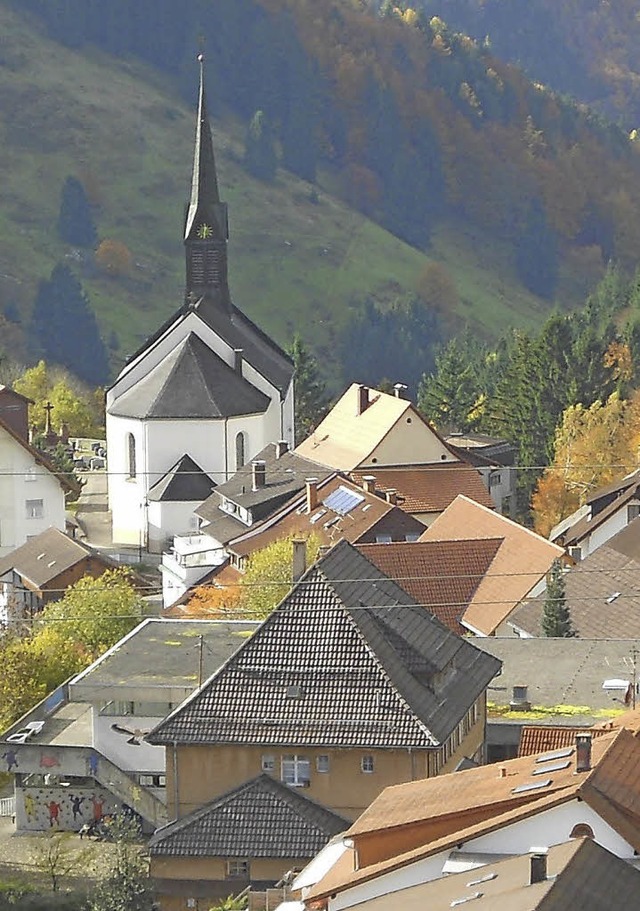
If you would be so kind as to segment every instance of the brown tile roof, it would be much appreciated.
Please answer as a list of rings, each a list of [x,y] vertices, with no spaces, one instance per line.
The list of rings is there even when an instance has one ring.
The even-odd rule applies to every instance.
[[[351,542],[362,541],[375,541],[377,534],[390,534],[394,541],[405,540],[405,535],[419,535],[424,529],[424,525],[403,510],[364,490],[345,478],[333,476],[317,485],[317,505],[309,511],[306,492],[293,499],[268,519],[229,542],[226,549],[240,557],[247,556],[275,541],[293,535],[308,536],[313,533],[326,544],[332,544],[343,539]],[[347,506],[339,504],[339,490],[343,493]],[[347,508],[353,502],[353,508]]]
[[[532,769],[545,767],[544,753],[536,757],[523,757],[497,764],[387,788],[349,829],[346,835],[354,838],[357,847],[359,837],[381,830],[400,830],[409,826],[417,826],[416,847],[355,871],[345,861],[334,869],[310,891],[309,899],[335,893],[422,858],[433,855],[577,797],[581,798],[638,851],[640,844],[640,743],[630,732],[625,730],[597,737],[592,745],[592,771],[575,774],[575,749],[568,768],[549,771],[550,785],[513,794],[514,787],[532,782]],[[506,775],[502,778],[500,768],[506,769]],[[429,825],[435,835],[430,838]]]
[[[581,639],[640,638],[640,596],[638,592],[638,581],[640,574],[640,562],[631,558],[604,544],[565,574],[566,603],[569,609],[574,628]],[[509,624],[535,637],[543,635],[541,624],[545,598],[544,593],[525,602],[517,608],[509,619]]]
[[[377,468],[353,473],[354,479],[357,483],[362,483],[363,474],[373,474],[376,478],[379,491],[396,490],[398,497],[398,505],[410,513],[439,513],[445,510],[460,493],[493,510],[495,506],[492,498],[476,468],[464,462],[455,462],[420,466],[384,468]]]
[[[421,536],[420,541],[436,541],[504,538],[489,570],[479,585],[463,617],[463,625],[483,635],[490,636],[513,610],[545,576],[555,559],[563,555],[564,550],[526,528],[464,496],[458,496],[454,501]]]
[[[576,734],[590,732],[594,738],[606,733],[610,729],[563,726],[524,725],[521,732],[518,756],[523,757],[570,747],[575,744]]]
[[[91,559],[104,566],[104,570],[117,566],[86,545],[71,538],[55,527],[51,527],[31,538],[24,544],[0,559],[0,577],[12,569],[34,587],[38,589],[50,583],[62,573],[84,560]]]
[[[503,539],[436,541],[409,542],[386,544],[359,544],[358,548],[366,558],[397,583],[419,604],[425,607],[443,623],[459,635],[466,632],[459,622],[482,578],[491,564]]]
[[[561,536],[565,547],[573,546],[578,544],[630,501],[639,494],[637,482],[633,486],[622,491],[619,496],[606,506],[594,516],[590,514],[584,516],[580,519]]]
[[[547,854],[547,878],[534,885],[530,884],[531,860],[528,853],[485,865],[475,874],[469,871],[449,875],[407,887],[401,891],[370,898],[358,906],[364,911],[395,911],[400,905],[404,911],[421,911],[425,908],[443,909],[455,906],[456,901],[473,898],[471,906],[479,911],[567,911],[574,908],[584,911],[609,911],[613,908],[633,908],[640,893],[640,871],[591,840],[582,838],[551,847]]]
[[[451,459],[455,458],[451,450],[437,432],[419,413],[410,401],[372,389],[368,390],[369,404],[362,413],[358,414],[359,385],[354,383],[347,390],[312,434],[295,448],[295,452],[302,457],[342,471],[351,471],[366,463],[374,451],[401,420],[409,420],[423,426],[437,446],[439,453]]]

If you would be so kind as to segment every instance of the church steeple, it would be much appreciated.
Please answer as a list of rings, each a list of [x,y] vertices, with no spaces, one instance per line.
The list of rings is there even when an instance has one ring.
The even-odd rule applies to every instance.
[[[231,305],[227,281],[227,244],[228,236],[227,205],[220,201],[211,131],[206,105],[203,54],[198,57],[200,65],[200,81],[191,194],[186,213],[184,235],[186,258],[186,299],[188,303],[194,303],[204,296],[211,299],[224,309],[230,309]]]

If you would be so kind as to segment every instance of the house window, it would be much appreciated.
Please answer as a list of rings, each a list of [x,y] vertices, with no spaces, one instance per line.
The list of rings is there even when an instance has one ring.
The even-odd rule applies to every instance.
[[[243,859],[229,859],[227,862],[227,878],[248,879],[250,878],[250,865],[249,860]]]
[[[376,534],[376,543],[381,544],[387,544],[392,543],[392,538],[391,534],[383,534]]]
[[[580,838],[584,837],[594,839],[594,834],[593,830],[590,825],[583,823],[577,823],[573,828],[570,834],[569,838]]]
[[[637,518],[640,514],[640,504],[630,504],[627,508],[628,518],[628,522],[630,522]]]
[[[26,519],[38,519],[43,518],[44,512],[43,499],[33,499],[25,501]]]
[[[245,453],[246,445],[245,435],[243,432],[239,432],[236,436],[235,440],[236,470],[238,470],[245,465]]]
[[[136,457],[135,436],[131,433],[127,433],[127,470],[129,479],[133,479],[137,477]]]
[[[298,787],[308,787],[310,784],[310,762],[308,758],[300,755],[290,754],[283,756],[281,766],[281,777],[283,782],[289,786]]]
[[[31,467],[25,474],[24,478],[25,482],[33,482],[37,480],[37,472],[35,467]]]
[[[330,760],[328,754],[321,754],[316,757],[316,771],[319,773],[328,773],[330,769]]]
[[[361,757],[361,771],[364,773],[374,773],[374,759],[373,755],[367,754]]]
[[[263,772],[268,773],[273,773],[275,770],[275,757],[272,755],[263,754],[261,758],[261,767]]]
[[[502,480],[500,472],[491,472],[489,480],[489,487],[495,487],[500,485]]]
[[[417,532],[412,532],[414,533],[409,533],[405,534],[405,541],[408,542],[413,543],[418,541],[420,536],[421,535]]]

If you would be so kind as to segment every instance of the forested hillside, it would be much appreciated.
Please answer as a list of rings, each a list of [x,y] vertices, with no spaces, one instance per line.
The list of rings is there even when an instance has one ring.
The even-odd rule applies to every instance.
[[[418,0],[414,2],[389,4],[381,0],[373,0],[376,9],[413,6],[429,17],[442,17],[450,27],[475,37],[479,41],[487,40],[493,53],[502,59],[519,64],[531,78],[597,107],[613,119],[618,120],[630,131],[640,124],[640,20],[637,0],[616,0],[610,3],[599,0],[458,0]]]
[[[34,255],[42,279],[48,279],[59,257],[68,257],[88,290],[114,363],[176,305],[180,288],[179,211],[183,203],[194,91],[194,51],[204,43],[224,188],[242,233],[232,250],[232,285],[238,302],[283,344],[299,329],[330,365],[335,386],[356,376],[370,382],[401,376],[413,382],[429,364],[433,343],[466,324],[493,338],[508,324],[533,325],[553,302],[563,308],[580,303],[611,257],[631,271],[640,249],[640,160],[636,146],[623,131],[532,83],[482,45],[416,14],[381,16],[350,0],[141,0],[21,0],[12,7],[30,13],[60,46],[53,54],[72,80],[52,103],[44,55],[33,65],[5,31],[0,73],[10,74],[13,94],[0,112],[8,153],[7,171],[54,151],[31,171],[31,181],[6,190],[0,229],[0,261],[6,261],[7,233],[14,251],[44,228],[37,207],[45,198],[51,230]],[[83,251],[62,242],[58,205],[66,175],[80,182],[90,213],[97,217],[97,251],[88,240]],[[8,329],[18,339],[25,315],[5,306]],[[57,183],[54,203],[49,172],[46,189],[38,189],[39,176],[53,165]],[[107,54],[121,58],[110,85]],[[113,121],[106,124],[100,77]],[[43,91],[24,83],[36,71]],[[177,90],[188,106],[176,103]]]

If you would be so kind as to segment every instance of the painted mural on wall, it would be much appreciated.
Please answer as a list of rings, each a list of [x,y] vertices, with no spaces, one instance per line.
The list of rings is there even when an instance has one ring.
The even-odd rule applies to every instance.
[[[63,831],[78,831],[85,826],[100,821],[103,817],[122,812],[122,804],[107,791],[99,787],[81,788],[42,785],[41,787],[16,788],[16,829],[36,831],[58,830]]]

